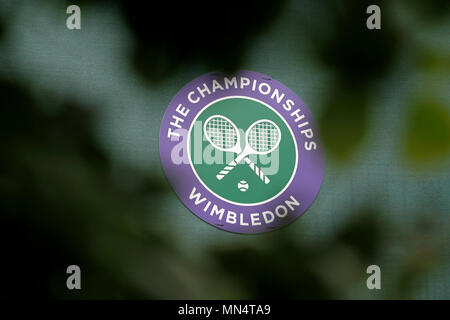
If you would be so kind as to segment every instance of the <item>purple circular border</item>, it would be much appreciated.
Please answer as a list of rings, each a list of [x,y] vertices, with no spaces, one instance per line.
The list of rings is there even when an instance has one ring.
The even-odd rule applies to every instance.
[[[161,162],[167,177],[179,198],[194,214],[209,224],[224,230],[237,233],[261,233],[271,231],[287,225],[302,215],[312,203],[319,192],[324,174],[325,163],[322,145],[317,138],[318,130],[309,109],[291,90],[272,78],[256,72],[248,71],[240,71],[230,76],[217,72],[206,74],[195,79],[182,88],[172,100],[165,113],[161,126],[159,143]],[[293,131],[298,151],[298,161],[297,170],[289,186],[279,196],[267,203],[251,206],[241,206],[233,204],[218,198],[204,187],[195,175],[190,164],[174,164],[171,159],[172,147],[180,141],[171,141],[167,136],[171,116],[177,112],[175,110],[179,104],[191,109],[184,121],[185,128],[190,128],[191,123],[198,113],[202,111],[205,106],[220,98],[237,95],[251,97],[266,103],[276,110],[281,114]],[[225,76],[229,79],[236,77],[239,85],[239,78],[244,77],[268,83],[272,89],[278,88],[280,94],[285,93],[284,101],[290,99],[294,102],[293,111],[299,107],[305,116],[304,121],[309,121],[309,126],[304,127],[313,129],[314,139],[318,149],[306,152],[303,147],[306,140],[302,134],[288,111],[275,101],[268,95],[264,95],[257,91],[251,91],[251,84],[242,89],[231,87],[225,90],[219,90],[202,98],[198,104],[193,104],[188,101],[187,94],[204,83],[210,84],[215,78],[221,85]],[[282,219],[275,215],[275,220],[267,226],[261,218],[261,226],[240,226],[239,221],[240,212],[244,214],[246,223],[250,221],[250,213],[261,213],[268,210],[274,212],[275,207],[290,198],[292,194],[301,205]],[[225,213],[222,220],[203,211],[201,206],[196,206],[189,196],[194,186],[198,192],[220,208],[237,212],[237,224],[227,224],[225,220]]]

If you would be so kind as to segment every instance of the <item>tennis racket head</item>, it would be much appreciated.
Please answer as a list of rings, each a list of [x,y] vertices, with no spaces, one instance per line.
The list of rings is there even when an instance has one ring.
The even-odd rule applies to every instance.
[[[263,119],[255,122],[250,126],[246,133],[246,141],[248,146],[253,150],[255,154],[267,154],[274,151],[278,146],[281,140],[281,132],[278,126],[272,121],[267,119]]]
[[[217,149],[223,151],[231,151],[237,147],[241,148],[240,147],[239,131],[235,125],[231,120],[224,116],[220,115],[213,115],[206,120],[204,124],[204,133],[209,143],[213,145]]]

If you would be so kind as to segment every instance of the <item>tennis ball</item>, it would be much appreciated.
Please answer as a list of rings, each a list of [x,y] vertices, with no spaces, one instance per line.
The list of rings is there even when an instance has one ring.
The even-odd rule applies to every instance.
[[[242,192],[246,192],[248,190],[249,186],[247,182],[248,181],[242,180],[237,184],[239,185],[237,185],[240,191]]]

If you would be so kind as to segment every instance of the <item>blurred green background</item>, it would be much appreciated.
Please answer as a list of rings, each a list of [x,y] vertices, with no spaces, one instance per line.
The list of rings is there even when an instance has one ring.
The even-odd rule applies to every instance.
[[[0,0],[0,126],[2,142],[0,162],[0,206],[1,298],[126,299],[170,298],[219,299],[275,298],[370,299],[450,299],[450,85],[450,2],[442,0],[349,1],[247,1],[175,3],[154,2],[151,6],[123,1],[50,1]],[[184,207],[170,187],[160,166],[158,144],[160,123],[169,101],[184,85],[196,77],[214,70],[232,71],[240,68],[267,74],[289,87],[306,103],[318,123],[327,158],[325,177],[319,196],[303,217],[281,230],[255,236],[230,234],[202,222]],[[82,6],[82,30],[71,31],[66,28],[66,7],[73,2]],[[382,30],[370,31],[366,28],[366,7],[377,3],[382,9]],[[66,290],[66,268],[73,263],[82,269],[82,290]],[[373,263],[381,267],[382,291],[366,289],[366,268]]]

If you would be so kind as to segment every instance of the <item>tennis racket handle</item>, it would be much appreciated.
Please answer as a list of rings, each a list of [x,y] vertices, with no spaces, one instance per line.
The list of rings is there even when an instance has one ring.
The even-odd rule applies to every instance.
[[[235,160],[233,160],[224,167],[216,176],[216,177],[218,180],[222,180],[230,171],[236,167],[237,163]]]
[[[245,157],[244,160],[249,166],[256,175],[266,184],[267,184],[271,181],[270,180],[259,167],[254,164],[248,157]]]
[[[242,161],[247,155],[249,154],[244,151],[239,155],[232,161],[225,166],[216,176],[218,180],[220,180],[232,170],[236,167],[236,165]]]
[[[249,166],[256,175],[266,184],[267,184],[271,181],[270,180],[259,167],[254,164],[248,157],[244,157],[244,160]],[[238,162],[237,163],[234,159],[216,175],[217,180],[222,180],[229,172],[235,168]]]

